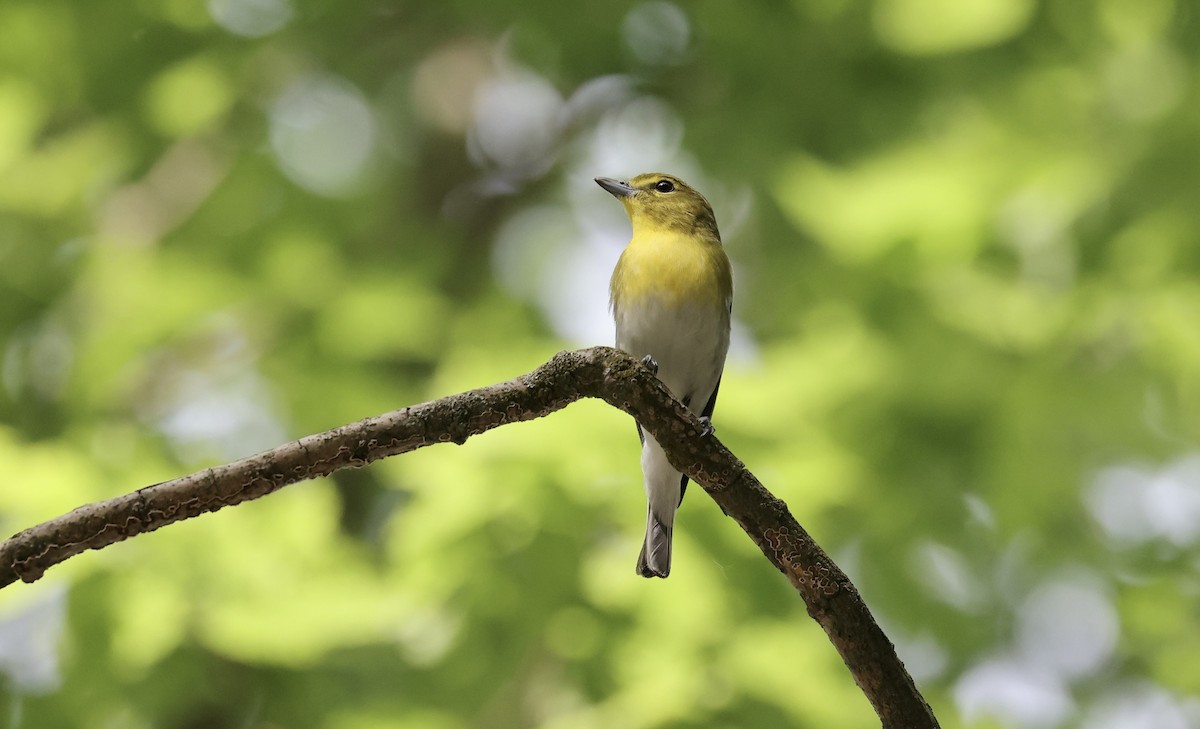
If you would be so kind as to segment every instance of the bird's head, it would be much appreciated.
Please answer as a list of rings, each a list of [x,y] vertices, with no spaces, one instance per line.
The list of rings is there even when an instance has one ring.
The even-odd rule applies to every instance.
[[[640,229],[662,229],[692,234],[709,235],[719,240],[719,235],[711,206],[701,194],[677,177],[662,173],[645,173],[627,180],[599,177],[594,180],[603,188],[621,201],[629,216],[636,232]]]

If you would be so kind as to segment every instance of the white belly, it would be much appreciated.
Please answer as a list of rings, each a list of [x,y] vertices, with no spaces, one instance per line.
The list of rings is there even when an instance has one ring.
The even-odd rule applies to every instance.
[[[622,306],[616,312],[616,347],[636,357],[652,356],[659,366],[658,376],[678,400],[687,400],[691,411],[701,412],[719,381],[729,344],[729,314],[724,308],[711,303],[664,306],[644,299],[638,306]]]

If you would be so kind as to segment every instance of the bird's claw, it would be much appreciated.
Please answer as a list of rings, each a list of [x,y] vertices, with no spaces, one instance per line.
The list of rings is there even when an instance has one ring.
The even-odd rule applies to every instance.
[[[649,369],[657,376],[659,370],[659,366],[658,364],[651,355],[648,354],[642,358],[641,363]]]
[[[701,429],[699,433],[700,437],[710,437],[715,431],[709,416],[700,416],[699,418],[701,425]]]

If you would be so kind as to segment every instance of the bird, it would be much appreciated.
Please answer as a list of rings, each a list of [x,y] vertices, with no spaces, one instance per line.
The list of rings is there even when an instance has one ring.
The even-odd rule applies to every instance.
[[[713,209],[703,195],[679,178],[665,173],[644,173],[626,180],[596,177],[597,184],[621,202],[631,222],[632,234],[614,269],[610,283],[610,307],[616,330],[616,347],[648,364],[675,398],[710,424],[729,346],[733,290],[732,267],[722,244]],[[670,465],[660,445],[637,425],[642,447],[641,463],[648,504],[646,532],[635,570],[640,576],[666,578],[671,570],[672,537],[676,512],[681,503],[689,479]]]

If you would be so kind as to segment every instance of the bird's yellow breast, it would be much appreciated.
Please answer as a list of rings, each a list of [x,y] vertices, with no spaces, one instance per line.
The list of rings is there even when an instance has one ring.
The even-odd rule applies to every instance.
[[[613,307],[617,308],[653,298],[666,306],[710,303],[726,308],[732,295],[732,286],[730,265],[719,241],[670,230],[637,231],[623,252],[612,277],[610,288]]]

